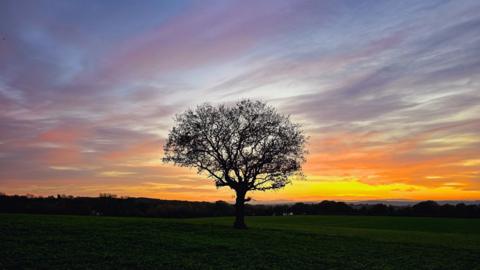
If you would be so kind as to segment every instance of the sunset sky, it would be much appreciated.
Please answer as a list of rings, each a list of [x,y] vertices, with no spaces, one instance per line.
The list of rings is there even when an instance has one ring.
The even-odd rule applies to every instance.
[[[307,180],[295,180],[283,190],[251,194],[257,202],[290,201],[393,199],[480,200],[480,1],[188,1],[28,1],[0,0],[0,192],[15,194],[96,196],[100,193],[184,200],[232,200],[234,193],[226,188],[216,190],[212,181],[196,174],[196,170],[175,167],[161,163],[163,143],[176,114],[203,102],[222,103],[248,98],[263,100],[303,125],[309,138],[307,162],[303,168]]]

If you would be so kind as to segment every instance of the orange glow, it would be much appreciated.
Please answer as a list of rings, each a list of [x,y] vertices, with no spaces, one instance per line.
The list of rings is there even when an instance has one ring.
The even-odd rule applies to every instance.
[[[0,191],[8,194],[71,195],[94,196],[105,192],[119,195],[189,200],[232,200],[233,192],[227,188],[217,189],[212,180],[194,170],[162,163],[162,145],[174,122],[175,115],[205,102],[230,104],[244,98],[264,101],[303,126],[309,139],[307,161],[302,168],[307,180],[295,180],[282,190],[250,194],[257,201],[298,201],[388,199],[480,200],[480,74],[478,22],[478,0],[455,5],[445,0],[433,5],[427,1],[362,1],[362,8],[337,1],[224,1],[219,5],[206,5],[201,1],[140,1],[134,7],[111,1],[97,1],[93,14],[89,6],[73,1],[45,6],[37,1],[2,1],[0,5],[2,11],[0,41]]]
[[[405,158],[415,150],[421,150],[420,146],[428,136],[424,135],[395,144],[370,143],[381,140],[381,134],[370,133],[366,134],[338,134],[326,137],[313,137],[309,144],[312,154],[308,155],[304,170],[307,180],[295,180],[282,190],[267,192],[255,192],[251,195],[257,202],[266,201],[317,201],[325,199],[344,200],[386,199],[437,200],[475,200],[480,198],[480,189],[477,181],[479,173],[478,161],[473,153],[463,150],[458,150],[447,155],[422,159],[422,156]],[[87,178],[73,179],[64,176],[56,180],[45,179],[41,186],[24,180],[9,182],[3,192],[12,193],[30,193],[42,195],[48,195],[60,193],[91,196],[95,196],[102,192],[109,192],[124,196],[138,196],[170,199],[215,201],[220,200],[232,201],[234,193],[227,188],[217,189],[211,180],[196,174],[196,170],[166,165],[161,162],[161,144],[156,140],[141,142],[104,155],[105,164],[100,163],[95,166],[83,164],[79,148],[74,146],[50,148],[43,160],[51,170],[65,175],[87,169],[94,170],[96,174]],[[40,136],[44,140],[55,139],[55,141],[74,141],[78,139],[75,133],[51,131]]]

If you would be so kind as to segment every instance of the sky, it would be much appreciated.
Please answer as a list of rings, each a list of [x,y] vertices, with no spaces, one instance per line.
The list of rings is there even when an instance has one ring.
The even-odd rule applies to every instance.
[[[478,200],[480,194],[480,1],[292,1],[211,1],[122,1],[0,0],[0,193],[15,194],[96,196],[100,193],[170,199],[216,201],[233,199],[234,193],[227,188],[217,189],[205,175],[197,175],[195,169],[179,168],[162,162],[162,147],[175,115],[204,102],[216,104],[233,102],[246,98],[263,100],[302,125],[309,137],[307,162],[303,165],[306,179],[293,179],[292,184],[281,190],[252,193],[255,202],[389,199],[425,200]]]

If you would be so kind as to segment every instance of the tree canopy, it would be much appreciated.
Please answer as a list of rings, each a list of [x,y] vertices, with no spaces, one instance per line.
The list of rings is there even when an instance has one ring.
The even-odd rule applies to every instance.
[[[217,187],[227,186],[235,190],[237,194],[237,204],[243,205],[246,200],[245,195],[248,191],[255,190],[263,191],[281,188],[290,183],[289,176],[296,174],[301,174],[301,166],[305,159],[305,149],[306,137],[300,125],[291,122],[288,116],[279,114],[276,109],[260,101],[242,100],[231,106],[223,104],[216,106],[209,104],[200,105],[176,116],[176,124],[170,132],[164,148],[165,155],[163,160],[183,167],[196,167],[199,173],[205,173],[214,180]]]

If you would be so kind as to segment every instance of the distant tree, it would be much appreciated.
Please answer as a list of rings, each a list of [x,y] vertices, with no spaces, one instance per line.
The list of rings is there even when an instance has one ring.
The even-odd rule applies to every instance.
[[[440,209],[440,207],[437,202],[430,200],[426,201],[423,201],[416,204],[412,206],[412,210],[414,215],[419,216],[437,216]]]
[[[373,215],[382,215],[384,216],[392,214],[393,210],[390,206],[389,206],[385,204],[379,203],[377,204],[371,205],[367,211],[368,211],[368,214]]]
[[[316,212],[316,213],[321,214],[335,214],[333,215],[340,214],[348,214],[353,212],[353,208],[347,204],[343,202],[339,202],[333,201],[325,200],[315,206]]]
[[[234,228],[247,228],[244,221],[245,209],[245,203],[251,199],[246,197],[247,191],[256,190],[263,191],[282,188],[290,182],[288,177],[296,173],[301,174],[301,165],[304,161],[306,137],[300,126],[291,122],[288,116],[281,115],[273,108],[260,101],[243,100],[232,106],[223,105],[215,106],[208,104],[204,104],[176,116],[176,124],[169,133],[164,149],[164,162],[172,162],[177,165],[187,167],[196,167],[199,173],[205,173],[214,180],[217,187],[228,186],[236,192],[236,201],[235,206],[236,218],[234,224]]]
[[[304,203],[296,203],[289,209],[296,215],[302,215],[311,214],[311,205],[308,205]]]
[[[99,196],[100,198],[109,199],[113,199],[117,198],[117,195],[116,194],[106,193],[100,193]]]

